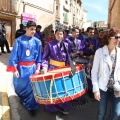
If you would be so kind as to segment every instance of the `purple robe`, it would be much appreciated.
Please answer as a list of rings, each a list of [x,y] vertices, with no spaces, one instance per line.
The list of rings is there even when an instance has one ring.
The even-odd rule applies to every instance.
[[[88,56],[93,55],[93,51],[95,54],[95,52],[100,46],[100,44],[98,40],[93,38],[88,38],[86,39],[88,40],[84,39],[81,44],[83,47],[83,52],[85,56]],[[94,45],[92,52],[90,49],[89,51],[89,45],[87,44],[91,44]],[[89,41],[89,42],[88,43],[88,41]]]
[[[86,38],[88,39],[84,39],[82,42],[83,50],[83,54],[86,56],[94,55],[96,50],[100,47],[100,44],[98,40],[93,38]],[[88,86],[88,90],[90,90],[91,92],[92,88],[92,84],[91,79],[87,78]],[[92,65],[90,69],[86,68],[85,69],[86,73],[91,76],[91,71]],[[89,50],[89,44],[90,44],[94,45],[93,50]],[[87,59],[89,62],[91,58],[87,58]]]
[[[82,41],[84,39],[82,34],[79,34],[77,38]]]
[[[68,38],[72,36],[69,35],[65,35],[63,38],[63,42],[64,41],[67,39],[70,39]]]
[[[42,67],[44,68],[48,68],[48,70],[52,69],[57,68],[57,66],[51,65],[49,63],[49,59],[55,60],[58,61],[65,62],[67,66],[67,64],[69,64],[67,56],[65,51],[64,50],[63,45],[60,49],[60,42],[57,41],[57,40],[53,40],[51,41],[46,45],[43,56],[42,61]],[[45,110],[50,112],[54,112],[64,110],[69,110],[71,106],[70,102],[66,102],[64,103],[53,105],[54,104],[50,105],[45,105]],[[67,47],[69,54],[70,52],[70,51],[69,47],[67,43],[65,43],[66,49]]]
[[[40,40],[41,40],[43,48],[44,46],[44,38],[42,32],[37,32],[33,35]]]
[[[81,45],[81,40],[75,38],[72,38],[73,41],[73,43],[70,40],[71,37],[68,39],[65,40],[66,43],[68,43],[69,47],[71,50],[70,50],[71,52],[70,52],[70,56],[72,56],[73,53],[79,53],[80,51],[84,51],[82,50],[83,47],[82,47],[82,45]],[[71,49],[74,47],[76,48],[76,51],[74,51]],[[76,47],[76,46],[78,46]],[[74,43],[74,44],[73,44]]]

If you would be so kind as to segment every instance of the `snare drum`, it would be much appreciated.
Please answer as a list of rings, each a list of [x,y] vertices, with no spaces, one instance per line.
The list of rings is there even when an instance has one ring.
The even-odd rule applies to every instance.
[[[30,77],[31,81],[31,83],[34,95],[37,102],[41,104],[57,104],[66,102],[72,100],[81,96],[86,93],[86,85],[84,71],[83,65],[79,64],[80,65],[76,65],[76,72],[74,76],[73,77],[69,77],[70,71],[71,71],[70,67],[59,68],[49,71],[45,74],[33,75]]]

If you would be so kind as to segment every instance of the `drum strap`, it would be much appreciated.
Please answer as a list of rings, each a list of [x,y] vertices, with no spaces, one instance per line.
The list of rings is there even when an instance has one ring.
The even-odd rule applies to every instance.
[[[67,49],[66,48],[65,44],[62,42],[61,42],[63,46],[67,56],[68,57],[71,69],[71,72],[70,77],[74,76],[75,72],[76,72],[76,68],[71,59]]]
[[[54,78],[55,73],[54,75],[53,73],[52,78],[50,84],[50,99],[51,103],[53,103],[52,92],[52,90]]]

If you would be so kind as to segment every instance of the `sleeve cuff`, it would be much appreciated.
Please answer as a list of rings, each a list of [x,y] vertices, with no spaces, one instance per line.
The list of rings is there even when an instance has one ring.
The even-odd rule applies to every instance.
[[[6,71],[9,72],[13,72],[17,71],[17,68],[14,66],[7,66],[7,67]]]
[[[98,84],[93,84],[93,93],[99,91],[99,87]]]

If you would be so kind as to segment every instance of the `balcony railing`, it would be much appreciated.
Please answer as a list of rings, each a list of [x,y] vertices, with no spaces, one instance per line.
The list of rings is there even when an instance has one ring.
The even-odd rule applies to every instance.
[[[0,11],[9,13],[16,14],[16,7],[17,3],[16,5],[16,0],[0,0]]]

